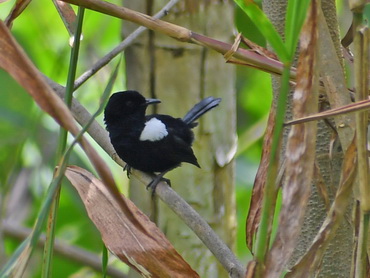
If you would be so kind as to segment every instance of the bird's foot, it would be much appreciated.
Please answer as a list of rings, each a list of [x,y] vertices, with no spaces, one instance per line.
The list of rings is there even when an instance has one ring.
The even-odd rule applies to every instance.
[[[171,181],[168,179],[163,177],[163,175],[167,172],[157,175],[147,186],[147,191],[150,188],[152,191],[152,198],[154,197],[156,188],[159,182],[163,181],[166,182],[171,188]]]
[[[123,169],[123,171],[126,171],[127,177],[129,179],[130,179],[131,173],[131,169],[132,169],[130,165],[126,164]]]

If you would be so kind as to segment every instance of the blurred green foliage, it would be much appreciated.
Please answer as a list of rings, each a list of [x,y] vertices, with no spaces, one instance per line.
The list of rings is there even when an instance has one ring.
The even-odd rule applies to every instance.
[[[0,164],[0,188],[2,196],[9,196],[14,193],[10,187],[14,185],[22,170],[27,169],[31,172],[25,194],[32,202],[18,204],[19,209],[27,207],[27,214],[13,220],[29,227],[33,224],[44,193],[52,177],[59,128],[51,119],[37,108],[32,99],[8,74],[0,69],[0,135]],[[13,24],[12,32],[38,68],[46,75],[60,84],[65,85],[67,75],[70,51],[68,34],[51,1],[31,1],[30,5]],[[237,94],[238,134],[241,135],[268,113],[271,102],[271,87],[269,74],[237,65],[237,77],[236,88]],[[99,234],[87,216],[84,207],[76,193],[66,181],[61,193],[57,225],[57,237],[67,242],[100,253],[102,245]],[[100,58],[117,45],[120,40],[120,20],[86,10],[81,51],[77,76],[92,66],[93,62]],[[246,262],[250,255],[245,244],[245,221],[247,214],[252,186],[260,158],[262,142],[259,140],[237,158],[237,194],[238,234],[237,250],[240,258]],[[114,66],[107,66],[78,90],[75,95],[88,110],[94,112],[98,106],[97,102]],[[238,29],[246,37],[264,47],[266,43],[259,31],[245,14],[236,7],[235,14],[235,22]],[[79,265],[56,255],[53,267],[53,277],[67,277],[77,272],[84,277],[91,277]],[[77,147],[69,163],[91,169],[89,163],[81,150]],[[115,176],[122,178],[122,172],[98,146],[96,148],[111,166]],[[5,19],[14,1],[0,3],[0,18]],[[11,239],[7,238],[5,244],[8,256],[19,243]],[[32,277],[40,277],[40,268],[38,263],[30,266]],[[118,90],[124,88],[124,74],[120,74],[121,78],[116,84]],[[41,252],[34,257],[41,259]],[[101,116],[98,121],[102,122]]]
[[[58,125],[35,105],[32,99],[7,73],[0,69],[0,135],[0,165],[0,194],[5,197],[5,202],[1,203],[2,209],[13,222],[32,227],[44,196],[45,190],[52,178],[53,168],[56,163],[55,156],[59,130]],[[65,85],[67,75],[70,51],[69,36],[52,2],[38,1],[32,1],[25,11],[15,21],[12,28],[13,34],[34,63],[44,74],[60,84]],[[56,237],[72,245],[76,245],[97,253],[102,251],[102,241],[99,233],[89,219],[80,198],[70,184],[66,180],[62,189],[58,216]],[[95,61],[111,50],[120,40],[120,20],[106,16],[102,16],[92,11],[87,11],[81,54],[81,58],[79,62],[78,75],[91,67]],[[108,66],[78,90],[75,95],[86,108],[93,112],[97,109],[99,97],[104,89],[112,68]],[[88,274],[85,270],[81,269],[81,265],[56,255],[53,265],[53,277],[64,278],[81,271],[85,273],[80,277],[94,277],[94,274]],[[78,146],[70,160],[70,164],[76,164],[86,168],[92,168],[81,150]],[[20,243],[9,237],[5,238],[4,247],[7,255],[11,254]],[[40,263],[34,263],[30,262],[28,269],[30,277],[41,277]],[[0,5],[0,18],[4,20],[15,1],[8,1]],[[28,180],[22,182],[19,178],[26,169],[29,173]],[[96,147],[102,156],[114,167],[108,155]],[[42,260],[42,252],[36,252],[33,260]],[[25,202],[12,196],[25,195],[29,202]],[[116,84],[121,90],[124,83],[124,77]],[[25,183],[27,187],[15,187],[16,182]],[[12,211],[6,211],[11,205]],[[15,192],[20,189],[25,192]],[[27,211],[22,214],[17,211]],[[97,119],[102,123],[102,118]]]
[[[12,187],[24,169],[29,170],[30,174],[26,194],[32,201],[18,204],[19,211],[25,209],[28,213],[19,218],[12,215],[17,215],[17,211],[7,212],[13,216],[12,220],[30,227],[34,222],[46,187],[50,182],[55,162],[55,153],[59,128],[51,119],[37,108],[32,99],[9,75],[0,69],[0,166],[0,194],[8,197],[14,194]],[[51,1],[32,1],[24,13],[14,21],[12,32],[32,60],[43,73],[63,86],[66,81],[70,51],[68,34]],[[272,100],[270,75],[247,67],[237,66],[236,90],[237,94],[238,133],[240,136],[268,113]],[[102,243],[98,232],[87,216],[83,205],[71,185],[65,182],[61,194],[57,226],[57,237],[73,245],[77,245],[97,253],[101,251]],[[86,11],[83,33],[84,34],[77,76],[91,67],[94,62],[115,47],[120,40],[120,20],[90,11]],[[262,143],[261,139],[237,157],[236,197],[238,222],[237,245],[238,256],[245,262],[251,257],[245,245],[245,222],[249,206],[251,191],[260,158]],[[98,105],[97,101],[114,66],[107,66],[78,90],[75,95],[85,107],[94,112]],[[235,23],[237,30],[250,40],[262,46],[266,46],[266,42],[252,21],[236,6],[235,11]],[[86,269],[77,264],[56,255],[53,267],[53,277],[65,277],[78,273],[83,277],[93,277]],[[89,163],[78,146],[71,158],[71,164],[76,164],[91,169]],[[122,172],[101,149],[92,142],[111,166],[117,181],[122,180]],[[0,4],[0,18],[4,20],[15,1],[8,1]],[[7,237],[4,245],[8,255],[16,248],[19,242]],[[32,277],[40,277],[40,268],[38,263],[30,265]],[[345,30],[349,23],[346,17],[340,17],[341,30]],[[340,13],[346,12],[345,1],[337,1]],[[116,84],[118,90],[124,88],[124,74],[120,74],[121,79]],[[365,15],[370,18],[370,5],[367,5]],[[36,253],[35,258],[40,259],[42,253]],[[98,121],[102,122],[101,116]]]

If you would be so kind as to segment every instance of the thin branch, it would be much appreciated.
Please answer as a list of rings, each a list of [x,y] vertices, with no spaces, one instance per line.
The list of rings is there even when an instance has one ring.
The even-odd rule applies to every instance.
[[[70,260],[90,267],[96,271],[100,273],[102,269],[100,256],[99,256],[94,253],[78,247],[70,245],[60,240],[56,239],[54,246],[54,250],[57,254],[66,258]],[[3,228],[4,234],[8,237],[14,238],[22,241],[29,236],[32,231],[31,229],[10,223],[8,220],[3,223]],[[123,272],[112,266],[107,266],[107,273],[112,277],[123,278],[127,277]],[[43,233],[40,237],[38,244],[41,249],[44,245],[45,241],[45,236]]]
[[[306,117],[296,119],[289,121],[286,122],[285,125],[293,125],[307,122],[336,116],[351,113],[358,111],[364,111],[369,109],[370,107],[370,99],[366,99],[366,100],[357,101],[357,102],[331,109],[325,111],[310,115]]]
[[[80,6],[103,13],[126,20],[136,23],[154,31],[159,32],[183,42],[193,43],[210,48],[224,55],[232,48],[232,44],[223,42],[194,32],[186,28],[164,21],[158,19],[139,12],[115,5],[111,3],[99,0],[62,0],[62,1]],[[233,55],[233,62],[241,62],[269,73],[277,74],[281,74],[283,70],[283,66],[281,62],[258,54],[253,51],[241,48],[238,48]],[[293,68],[290,73],[290,77],[294,80],[296,75],[296,72]]]
[[[75,90],[78,88],[97,72],[106,65],[126,48],[133,43],[136,38],[141,35],[144,31],[148,29],[148,28],[141,26],[138,28],[129,35],[121,43],[93,65],[92,68],[83,73],[80,77],[76,79],[74,86],[75,86]],[[179,0],[171,0],[157,13],[152,17],[158,19],[159,19],[168,14],[168,12],[173,6],[179,2]]]

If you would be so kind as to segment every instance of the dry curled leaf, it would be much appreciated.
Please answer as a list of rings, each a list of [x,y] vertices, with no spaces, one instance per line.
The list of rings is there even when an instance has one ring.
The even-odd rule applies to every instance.
[[[13,22],[26,8],[31,1],[32,0],[17,0],[14,5],[11,11],[7,17],[4,22],[10,29],[11,27]]]
[[[145,229],[147,234],[130,222],[122,211],[121,207],[103,183],[86,170],[75,166],[69,166],[66,171],[66,175],[78,192],[84,204],[90,218],[101,233],[103,241],[109,250],[124,262],[134,268],[145,277],[199,277],[198,275],[178,253],[167,239],[154,223],[145,215],[128,199],[125,200],[136,218]]]
[[[276,237],[272,247],[267,256],[265,276],[271,278],[280,276],[294,249],[300,232],[311,190],[311,182],[313,177],[315,154],[314,150],[316,142],[316,133],[317,129],[316,122],[304,123],[292,127],[288,136],[285,159],[286,159],[285,178],[282,194],[283,195],[282,206],[279,219],[279,225]],[[302,30],[300,38],[300,52],[297,70],[297,84],[293,95],[292,110],[294,117],[302,117],[306,115],[317,111],[318,107],[318,74],[316,68],[317,19],[317,14],[319,7],[317,1],[312,0],[308,11],[307,18]]]
[[[252,253],[253,247],[253,241],[258,228],[260,223],[261,216],[261,212],[263,197],[264,189],[266,181],[269,164],[270,153],[272,141],[272,136],[275,124],[276,110],[273,105],[270,112],[265,135],[263,143],[263,151],[261,160],[253,187],[252,195],[251,199],[247,218],[246,223],[246,240],[247,246]]]
[[[45,81],[43,77],[24,52],[2,21],[0,21],[0,67],[9,73],[33,98],[40,107],[51,116],[64,128],[70,132],[75,136],[80,132],[70,111],[64,103],[55,93]],[[131,222],[135,223],[139,226],[138,222],[133,215],[128,206],[120,196],[109,168],[88,141],[84,137],[80,137],[79,143],[85,152],[109,190],[115,195],[123,210],[126,216],[130,218]],[[145,231],[144,226],[141,230]]]
[[[255,274],[255,271],[257,264],[258,263],[254,260],[250,261],[249,260],[249,264],[248,262],[246,273],[245,278],[253,278]]]
[[[20,46],[19,45],[2,21],[0,21],[0,67],[9,73],[33,98],[38,105],[58,122],[62,126],[68,130],[73,134],[77,134],[79,131],[70,112],[63,102],[52,90],[46,83],[44,79]]]
[[[65,26],[68,32],[71,37],[74,36],[76,29],[76,25],[77,17],[75,13],[70,4],[57,0],[53,0],[53,2]]]
[[[329,211],[330,207],[329,192],[324,180],[324,179],[320,171],[320,169],[316,162],[315,161],[313,178],[314,180],[314,184],[316,185],[317,189],[317,191],[322,200],[325,205],[326,210]]]
[[[274,60],[278,60],[278,58],[276,54],[269,50],[265,48],[260,46],[252,41],[243,36],[241,38],[242,42],[246,45],[253,51],[265,57],[270,58]]]
[[[241,40],[241,33],[239,33],[236,37],[232,46],[229,51],[227,51],[224,55],[224,59],[225,57],[226,62],[228,62],[232,56],[237,50],[239,47]]]

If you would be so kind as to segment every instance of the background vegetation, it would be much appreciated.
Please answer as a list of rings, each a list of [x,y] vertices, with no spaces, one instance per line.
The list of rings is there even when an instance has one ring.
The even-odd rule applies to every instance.
[[[58,143],[59,126],[45,113],[41,111],[30,96],[4,71],[0,69],[0,201],[1,219],[6,219],[8,224],[3,224],[4,231],[3,240],[0,244],[0,264],[4,263],[17,247],[24,236],[25,227],[32,228],[47,188],[52,179],[56,160],[55,153]],[[245,243],[245,223],[252,187],[261,156],[262,134],[256,131],[264,129],[272,98],[270,75],[250,68],[237,66],[236,92],[237,90],[238,135],[242,138],[237,155],[236,197],[238,222],[237,245],[237,255],[244,264],[251,258]],[[70,37],[51,1],[31,1],[28,7],[13,23],[12,33],[40,71],[59,84],[65,85],[69,66]],[[103,245],[98,231],[87,216],[84,206],[74,189],[65,178],[62,186],[56,232],[56,237],[73,246],[78,246],[101,255]],[[86,10],[85,14],[80,54],[77,70],[77,76],[121,41],[120,36],[121,24],[127,24],[116,18]],[[77,90],[74,96],[90,111],[94,112],[98,107],[100,98],[115,67],[110,64]],[[54,259],[52,277],[101,277],[90,269],[69,256],[68,251],[66,256],[56,255]],[[266,46],[266,42],[253,23],[239,8],[235,8],[235,25],[245,36],[262,46]],[[111,159],[94,141],[90,140],[112,170],[121,190],[127,193],[127,180],[121,169]],[[42,254],[41,248],[33,257],[27,268],[27,276],[32,277],[41,277],[40,262]],[[69,163],[88,169],[92,168],[79,146],[75,147]],[[343,30],[347,30],[350,23],[346,1],[337,1],[339,18]],[[0,4],[0,19],[4,21],[15,1],[6,1]],[[122,66],[112,91],[125,89],[125,73]],[[127,267],[116,261],[113,265],[126,271]],[[101,115],[97,119],[102,126],[103,122]]]

